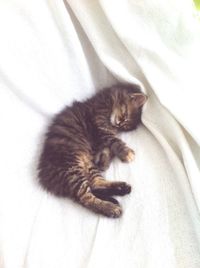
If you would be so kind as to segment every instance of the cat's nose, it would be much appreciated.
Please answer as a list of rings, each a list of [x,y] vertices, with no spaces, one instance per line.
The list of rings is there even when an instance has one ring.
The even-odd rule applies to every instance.
[[[115,120],[116,125],[119,125],[120,123],[120,118],[116,117]]]

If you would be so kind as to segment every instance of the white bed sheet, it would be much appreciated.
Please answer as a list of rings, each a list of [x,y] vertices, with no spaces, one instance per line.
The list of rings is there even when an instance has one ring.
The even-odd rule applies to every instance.
[[[199,216],[200,196],[200,155],[199,140],[200,126],[198,119],[200,112],[198,89],[198,73],[200,62],[200,53],[198,49],[200,38],[198,25],[194,19],[191,1],[169,1],[165,3],[161,1],[96,1],[72,0],[67,2],[59,1],[39,1],[12,0],[0,2],[0,124],[1,128],[0,151],[1,172],[0,181],[0,268],[77,268],[81,267],[150,268],[200,268],[200,220]],[[67,199],[59,199],[43,191],[37,183],[36,166],[43,135],[52,115],[75,99],[81,100],[94,93],[95,89],[115,83],[117,79],[141,84],[149,99],[144,108],[143,123],[135,132],[123,134],[122,138],[136,151],[136,160],[129,164],[123,164],[116,159],[104,176],[111,180],[122,179],[134,186],[131,195],[119,199],[124,209],[122,218],[114,220],[95,215]]]

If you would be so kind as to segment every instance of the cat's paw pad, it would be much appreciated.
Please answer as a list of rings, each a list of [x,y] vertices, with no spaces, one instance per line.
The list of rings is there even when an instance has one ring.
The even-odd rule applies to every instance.
[[[135,154],[133,150],[129,150],[126,157],[126,161],[129,162],[133,161],[135,158]]]
[[[115,208],[109,211],[108,215],[105,215],[111,218],[119,218],[122,214],[122,208],[119,206],[115,206]]]
[[[125,182],[116,182],[114,191],[115,189],[114,194],[116,195],[120,195],[122,196],[130,193],[131,191],[131,186]]]
[[[97,212],[105,216],[112,218],[117,218],[121,216],[122,212],[122,208],[120,206],[108,201],[101,201],[101,204],[100,202],[96,208],[95,207],[96,212]],[[97,207],[98,209],[97,211],[96,209]]]
[[[131,191],[131,186],[128,184],[124,182],[125,183],[122,183],[119,187],[118,185],[118,190],[122,192],[121,193],[125,194],[129,194]]]
[[[124,149],[119,155],[120,159],[124,162],[130,162],[134,160],[135,158],[135,154],[133,150],[129,148],[124,148]]]

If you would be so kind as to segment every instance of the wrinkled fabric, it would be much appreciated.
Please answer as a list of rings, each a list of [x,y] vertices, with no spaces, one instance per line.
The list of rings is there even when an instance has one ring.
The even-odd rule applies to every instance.
[[[121,0],[97,0],[39,1],[12,0],[0,2],[0,122],[1,126],[0,153],[1,170],[0,183],[0,268],[106,268],[110,267],[121,268],[200,268],[200,263],[200,135],[199,113],[200,25],[194,15],[194,6],[190,0],[151,1]],[[115,159],[104,176],[110,180],[123,180],[131,184],[133,189],[130,195],[118,198],[123,208],[123,216],[115,220],[96,215],[66,198],[58,198],[44,191],[37,182],[37,162],[46,129],[53,115],[74,100],[84,100],[101,88],[122,81],[139,84],[149,98],[143,110],[142,124],[136,131],[121,134],[121,138],[136,152],[136,160],[126,165]]]

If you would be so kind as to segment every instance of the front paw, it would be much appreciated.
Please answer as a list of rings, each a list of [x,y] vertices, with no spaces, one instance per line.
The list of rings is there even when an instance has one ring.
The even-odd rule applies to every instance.
[[[107,148],[105,148],[97,153],[95,156],[94,161],[97,166],[98,166],[99,170],[104,171],[109,168],[111,161],[111,157],[112,159],[111,153],[109,149],[109,148],[105,147]]]
[[[118,158],[119,157],[121,161],[126,162],[130,162],[134,160],[135,158],[135,154],[133,150],[127,147],[123,148],[118,154]]]

